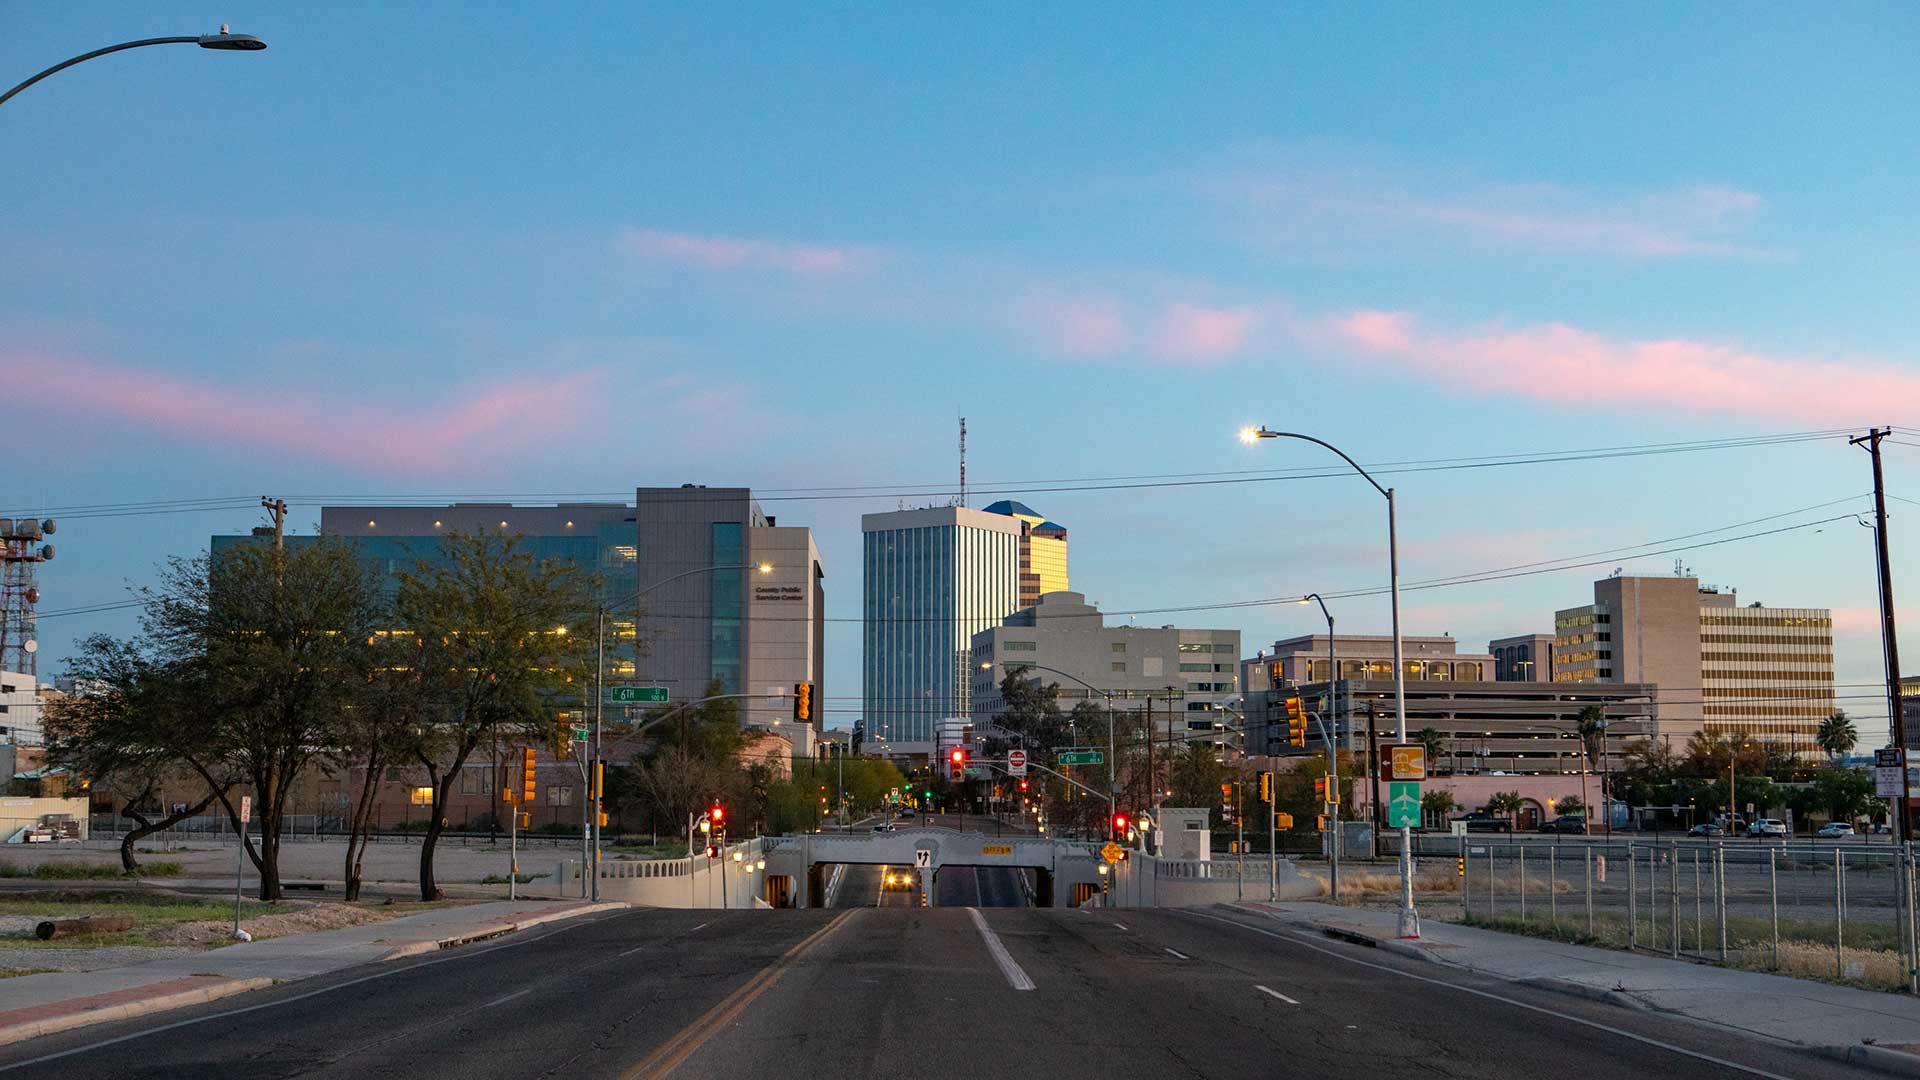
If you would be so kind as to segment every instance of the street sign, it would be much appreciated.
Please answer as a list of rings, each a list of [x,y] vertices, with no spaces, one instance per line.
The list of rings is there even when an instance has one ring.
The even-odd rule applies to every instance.
[[[1026,751],[1022,749],[1010,749],[1008,753],[1008,772],[1015,777],[1024,777],[1027,773],[1027,758]]]
[[[1105,861],[1110,864],[1117,864],[1124,856],[1125,852],[1120,846],[1110,840],[1103,847],[1100,852]]]
[[[590,733],[588,729],[583,727],[576,727],[572,729],[574,740],[581,742],[586,741],[589,737]]]
[[[984,856],[993,855],[1006,856],[1011,855],[1013,850],[1010,845],[983,845],[980,853]]]
[[[1885,768],[1898,768],[1901,764],[1902,751],[1898,748],[1880,748],[1875,751],[1875,761],[1876,767]]]
[[[251,816],[252,799],[250,795],[243,795],[241,800],[240,819],[242,823],[250,822]]]
[[[915,849],[915,864],[916,868],[925,869],[930,867],[932,852],[930,849]]]
[[[1899,797],[1902,793],[1902,769],[1897,766],[1877,766],[1875,770],[1876,788],[1876,795],[1884,797]]]
[[[668,699],[667,688],[650,686],[616,686],[607,688],[606,699],[609,703],[623,704],[632,703],[665,703]]]
[[[1057,756],[1057,762],[1062,765],[1096,765],[1104,763],[1104,752],[1099,750],[1080,750],[1078,751],[1062,751]]]
[[[1450,823],[1450,835],[1463,837],[1467,835],[1467,823],[1463,820],[1455,820]]]
[[[1426,748],[1424,744],[1390,745],[1391,781],[1419,781],[1426,778]]]
[[[1416,782],[1394,782],[1389,785],[1388,806],[1388,826],[1393,828],[1406,827],[1418,827],[1420,823],[1420,785]]]

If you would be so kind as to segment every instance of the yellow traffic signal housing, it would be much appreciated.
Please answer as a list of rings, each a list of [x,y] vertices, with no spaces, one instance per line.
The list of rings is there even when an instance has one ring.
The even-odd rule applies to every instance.
[[[519,814],[521,829],[531,829],[531,814],[523,812]]]
[[[1323,776],[1315,779],[1315,791],[1321,802],[1327,805],[1333,805],[1339,801],[1337,784],[1331,776]]]
[[[813,687],[811,683],[803,682],[794,684],[793,705],[793,717],[794,721],[810,722],[813,718]]]
[[[1261,801],[1270,804],[1273,800],[1273,774],[1269,771],[1261,771],[1259,775],[1259,794]]]
[[[1275,827],[1279,830],[1291,830],[1294,826],[1294,820],[1292,814],[1285,812],[1275,812]]]
[[[521,780],[521,802],[532,805],[536,799],[536,751],[529,747],[523,749]]]
[[[609,823],[609,814],[603,811],[598,814],[598,826],[603,829],[607,827]]]
[[[1317,815],[1316,831],[1323,833],[1327,832],[1328,822],[1328,816],[1324,814]]]
[[[1302,699],[1297,696],[1290,696],[1284,699],[1289,746],[1304,748],[1307,742],[1307,721]]]

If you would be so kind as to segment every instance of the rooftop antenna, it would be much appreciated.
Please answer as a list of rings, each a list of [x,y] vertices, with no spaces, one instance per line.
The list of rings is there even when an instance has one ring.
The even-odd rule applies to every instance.
[[[959,489],[958,506],[967,507],[966,458],[966,421],[964,416],[959,416]]]

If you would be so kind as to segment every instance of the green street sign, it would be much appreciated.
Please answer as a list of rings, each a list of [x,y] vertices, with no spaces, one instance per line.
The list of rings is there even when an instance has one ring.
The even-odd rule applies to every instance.
[[[1389,827],[1420,827],[1420,819],[1421,795],[1419,782],[1391,782],[1389,786],[1387,823]]]
[[[641,703],[666,703],[668,699],[667,689],[663,687],[645,686],[618,686],[606,688],[606,700],[610,703],[620,704]]]
[[[585,728],[577,728],[573,728],[573,736],[576,741],[584,741],[588,739],[590,734],[589,730]]]
[[[1104,763],[1104,752],[1099,750],[1084,750],[1080,751],[1068,751],[1060,752],[1057,756],[1057,763],[1063,765],[1096,765]]]

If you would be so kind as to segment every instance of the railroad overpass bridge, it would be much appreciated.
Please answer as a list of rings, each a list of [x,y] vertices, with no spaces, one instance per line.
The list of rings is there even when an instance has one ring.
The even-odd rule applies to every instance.
[[[1036,906],[1071,907],[1101,888],[1099,844],[1031,836],[997,836],[938,827],[918,827],[859,834],[810,834],[766,839],[765,861],[769,892],[796,907],[823,906],[825,868],[834,865],[882,865],[919,868],[931,887],[943,867],[960,866],[1034,870]]]

